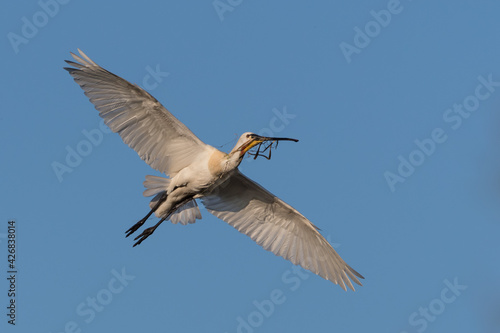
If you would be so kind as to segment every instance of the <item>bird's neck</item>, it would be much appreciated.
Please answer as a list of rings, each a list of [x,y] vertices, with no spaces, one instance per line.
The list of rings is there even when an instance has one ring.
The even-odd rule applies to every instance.
[[[216,149],[212,154],[209,160],[208,166],[210,171],[213,176],[219,177],[226,173],[227,173],[237,168],[241,162],[242,158],[240,156],[240,152],[233,152],[226,154]]]
[[[226,169],[227,171],[231,171],[237,168],[240,164],[242,160],[241,152],[240,151],[236,151],[234,152],[230,152],[227,156],[225,164],[226,164]]]

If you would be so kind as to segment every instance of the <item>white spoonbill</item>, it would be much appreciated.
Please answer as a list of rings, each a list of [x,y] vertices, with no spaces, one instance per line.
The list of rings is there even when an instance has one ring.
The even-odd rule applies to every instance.
[[[171,177],[146,176],[144,196],[155,196],[150,204],[151,211],[126,232],[127,237],[140,228],[153,213],[161,220],[157,224],[144,230],[135,240],[137,245],[151,235],[164,220],[170,219],[172,223],[188,224],[202,218],[195,199],[200,199],[208,211],[248,236],[263,248],[339,285],[346,291],[346,285],[354,291],[352,281],[360,285],[361,275],[348,265],[342,259],[311,222],[296,210],[241,173],[238,167],[246,153],[257,146],[256,157],[261,153],[260,148],[264,143],[263,151],[270,150],[272,145],[280,141],[299,141],[295,139],[264,137],[248,132],[241,136],[232,150],[227,154],[203,142],[165,108],[151,95],[141,88],[100,67],[79,49],[80,56],[70,53],[77,62],[66,61],[72,68],[65,68],[80,86],[111,130],[119,134],[125,143],[135,150],[141,158],[153,168]]]

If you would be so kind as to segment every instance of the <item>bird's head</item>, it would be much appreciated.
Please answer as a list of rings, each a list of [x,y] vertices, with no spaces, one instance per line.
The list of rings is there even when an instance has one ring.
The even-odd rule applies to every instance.
[[[277,137],[266,137],[255,134],[250,132],[246,132],[241,136],[235,146],[231,152],[233,154],[237,154],[240,159],[244,157],[245,153],[246,153],[254,147],[258,145],[262,144],[266,142],[270,142],[270,144],[262,150],[270,149],[270,145],[274,142],[285,141],[291,141],[298,142],[298,140],[289,138]],[[255,155],[258,156],[258,151]]]

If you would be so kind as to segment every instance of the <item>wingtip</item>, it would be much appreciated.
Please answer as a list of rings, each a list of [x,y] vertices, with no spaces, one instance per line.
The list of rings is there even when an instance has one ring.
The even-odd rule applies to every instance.
[[[98,66],[94,61],[90,59],[91,58],[87,56],[81,49],[77,48],[78,52],[79,52],[81,57],[82,57],[90,64],[94,66]]]

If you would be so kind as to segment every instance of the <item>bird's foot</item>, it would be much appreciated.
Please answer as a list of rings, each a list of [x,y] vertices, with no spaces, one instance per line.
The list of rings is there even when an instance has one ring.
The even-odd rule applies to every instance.
[[[139,240],[133,245],[134,247],[140,244],[154,232],[158,226],[159,225],[155,225],[155,226],[147,228],[138,236],[133,240]]]
[[[135,224],[129,229],[126,232],[126,237],[128,237],[140,228],[146,221],[149,217],[149,215],[148,215],[142,219]]]

